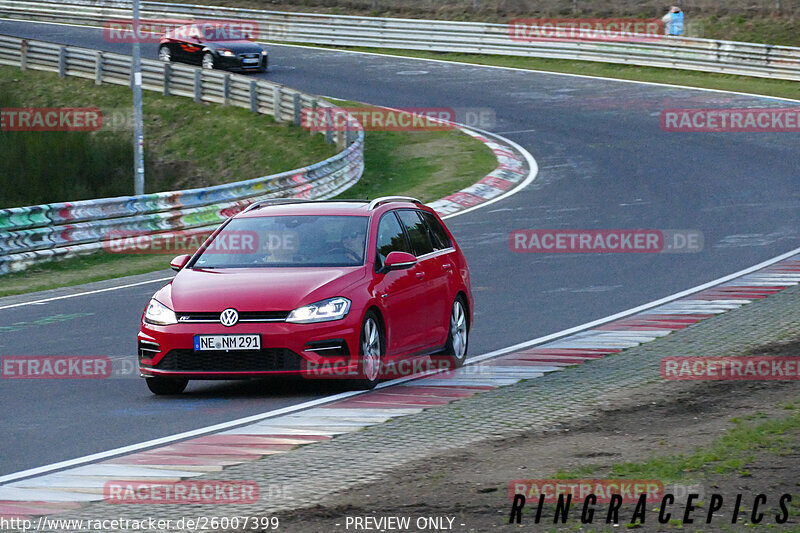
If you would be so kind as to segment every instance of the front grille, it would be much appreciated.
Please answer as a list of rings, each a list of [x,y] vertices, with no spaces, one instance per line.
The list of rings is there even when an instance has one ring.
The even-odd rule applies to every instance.
[[[260,54],[256,53],[250,53],[246,54],[240,54],[240,56],[243,66],[259,66],[261,62]]]
[[[279,348],[267,348],[259,350],[237,351],[207,351],[199,352],[189,349],[175,349],[168,352],[165,356],[154,368],[167,371],[194,371],[225,372],[288,371],[301,369],[301,357],[291,350]]]
[[[263,312],[239,312],[239,322],[284,322],[289,315],[289,311],[267,311]],[[220,323],[220,312],[186,312],[184,313],[177,313],[177,318],[180,323]]]

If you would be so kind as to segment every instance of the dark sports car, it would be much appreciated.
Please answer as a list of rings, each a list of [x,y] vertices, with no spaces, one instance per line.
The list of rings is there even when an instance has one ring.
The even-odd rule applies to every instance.
[[[231,24],[219,23],[199,23],[179,27],[166,33],[161,40],[158,55],[159,59],[166,62],[175,61],[199,65],[207,69],[221,69],[240,72],[255,71],[266,71],[268,64],[268,52],[261,45],[250,41],[247,33]]]

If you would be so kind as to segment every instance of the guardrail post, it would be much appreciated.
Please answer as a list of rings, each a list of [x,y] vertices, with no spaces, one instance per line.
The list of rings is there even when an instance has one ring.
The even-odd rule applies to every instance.
[[[337,129],[336,136],[336,141],[337,149],[341,151],[347,146],[347,133]],[[349,128],[349,125],[346,127]]]
[[[299,93],[293,93],[294,126],[300,126],[301,122],[301,99]]]
[[[21,52],[20,65],[21,70],[27,70],[29,44],[28,40],[23,39],[21,42],[20,51]]]
[[[273,89],[273,115],[276,122],[282,122],[281,105],[281,87],[276,85]]]
[[[166,61],[163,66],[163,96],[170,96],[170,85],[172,70],[172,65]]]
[[[325,141],[328,145],[333,143],[332,114],[331,109],[327,107],[325,109]]]
[[[59,49],[59,77],[66,77],[66,47],[62,45]]]
[[[198,103],[202,101],[202,72],[199,68],[194,71],[194,101]]]
[[[311,103],[311,118],[309,126],[309,131],[311,135],[319,132],[318,128],[314,126],[318,125],[319,118],[317,108],[318,110],[318,99],[314,98]]]
[[[101,51],[97,51],[95,58],[95,85],[102,85],[103,63],[103,54]]]
[[[258,113],[258,96],[257,85],[256,81],[250,81],[250,89],[249,93],[250,99],[250,111],[254,113]]]
[[[225,74],[223,80],[223,105],[229,105],[230,95],[230,74]]]

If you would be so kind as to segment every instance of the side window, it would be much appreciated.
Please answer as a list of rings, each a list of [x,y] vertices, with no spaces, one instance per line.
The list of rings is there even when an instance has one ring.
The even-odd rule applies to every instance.
[[[426,222],[430,230],[433,246],[435,250],[440,250],[450,248],[452,244],[446,231],[436,217],[431,213],[423,211],[419,211],[419,213]]]
[[[427,226],[424,222],[414,210],[399,210],[398,215],[406,228],[410,239],[413,252],[416,256],[421,256],[434,251]]]
[[[377,270],[383,267],[383,262],[390,252],[395,251],[401,251],[411,253],[411,251],[402,228],[395,215],[394,212],[389,212],[382,217],[379,224],[376,245],[376,255],[375,268]]]

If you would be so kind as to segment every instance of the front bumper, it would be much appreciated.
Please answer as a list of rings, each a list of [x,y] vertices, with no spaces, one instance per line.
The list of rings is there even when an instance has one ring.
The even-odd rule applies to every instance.
[[[220,55],[217,61],[218,65],[218,68],[231,71],[240,72],[263,71],[268,68],[268,55],[259,55],[258,62],[251,61],[252,58],[241,57],[241,55],[233,56],[226,56]]]
[[[138,358],[140,374],[145,377],[160,376],[194,379],[245,379],[271,375],[298,375],[317,378],[352,378],[357,376],[359,366],[358,349],[360,330],[360,318],[351,312],[344,320],[311,324],[296,324],[283,322],[261,323],[240,323],[228,328],[218,323],[196,323],[159,326],[143,322],[138,337]],[[194,351],[194,335],[227,335],[231,334],[257,334],[261,336],[261,350],[232,350]]]

